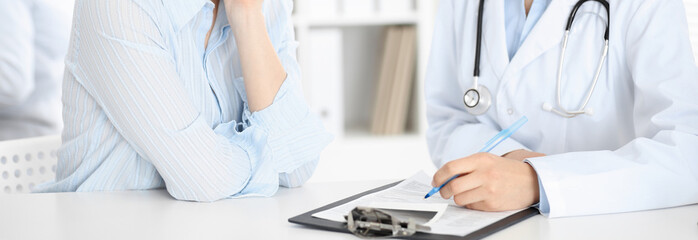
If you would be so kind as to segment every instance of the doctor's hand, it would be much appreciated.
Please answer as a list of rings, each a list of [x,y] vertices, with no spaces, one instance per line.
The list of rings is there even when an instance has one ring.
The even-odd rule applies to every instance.
[[[467,157],[449,162],[436,172],[433,178],[432,186],[439,186],[453,176],[462,175],[453,180],[441,189],[440,193],[443,198],[448,199],[452,197],[457,205],[466,207],[470,209],[485,211],[503,211],[520,209],[531,206],[539,201],[539,194],[537,174],[529,164],[522,161],[501,157],[488,153],[478,153]]]
[[[503,155],[501,156],[503,157],[516,160],[523,161],[526,159],[530,158],[541,157],[546,156],[546,154],[536,152],[532,152],[527,150],[521,149],[517,150],[515,150],[510,152]]]

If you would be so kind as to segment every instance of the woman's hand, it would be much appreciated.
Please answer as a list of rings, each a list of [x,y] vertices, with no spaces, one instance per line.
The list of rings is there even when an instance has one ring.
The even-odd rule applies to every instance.
[[[264,18],[262,14],[262,4],[264,0],[222,0],[224,3],[226,13],[230,24],[233,31],[239,30],[238,31],[239,34],[243,29],[246,30],[253,28],[258,30],[261,20],[263,25]]]
[[[520,209],[530,206],[539,201],[539,193],[537,175],[532,166],[522,161],[501,157],[488,153],[478,153],[468,157],[452,161],[446,164],[434,174],[432,185],[437,187],[454,175],[462,175],[448,183],[440,192],[441,196],[446,199],[453,197],[456,204],[470,209],[486,211],[502,211]]]
[[[262,4],[264,0],[223,0],[228,20],[238,47],[246,93],[250,111],[254,112],[262,110],[271,105],[279,89],[286,78],[286,73],[267,32],[264,16],[262,12]],[[287,31],[287,29],[281,29],[277,31]]]

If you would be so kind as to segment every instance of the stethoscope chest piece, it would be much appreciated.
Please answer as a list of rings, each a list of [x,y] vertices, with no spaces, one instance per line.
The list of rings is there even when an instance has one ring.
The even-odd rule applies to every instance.
[[[468,89],[465,93],[463,97],[463,101],[467,112],[474,115],[480,115],[484,114],[488,110],[492,103],[492,97],[490,92],[486,86],[478,84],[475,88]]]

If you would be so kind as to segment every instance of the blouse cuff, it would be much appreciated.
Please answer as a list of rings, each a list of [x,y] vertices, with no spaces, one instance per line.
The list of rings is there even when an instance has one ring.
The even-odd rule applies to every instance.
[[[272,104],[263,110],[251,113],[246,103],[243,117],[243,121],[249,126],[257,126],[268,135],[268,142],[274,161],[274,168],[279,173],[289,173],[312,161],[317,161],[320,152],[332,139],[331,135],[326,132],[319,118],[310,112],[309,108],[300,92],[296,90],[297,88],[293,79],[286,79],[280,88]],[[308,141],[305,139],[313,139]]]
[[[223,123],[216,127],[214,131],[218,134],[228,139],[230,143],[236,145],[247,153],[249,159],[229,159],[235,163],[245,161],[250,161],[250,178],[241,191],[229,197],[234,198],[257,196],[262,196],[266,197],[271,196],[278,190],[279,181],[277,172],[273,171],[273,167],[270,163],[272,157],[268,143],[268,136],[256,126],[249,126],[243,130],[243,125],[234,121],[227,123]]]
[[[290,79],[286,79],[282,84],[272,104],[264,109],[253,113],[249,109],[249,105],[245,104],[243,120],[247,120],[250,125],[256,125],[260,126],[272,136],[283,133],[291,129],[309,115],[309,108],[302,96],[299,96],[293,88],[295,87],[293,83]]]

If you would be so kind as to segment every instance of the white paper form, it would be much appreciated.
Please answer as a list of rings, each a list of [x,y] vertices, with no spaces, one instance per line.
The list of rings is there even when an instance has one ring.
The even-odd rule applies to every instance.
[[[313,217],[335,221],[344,222],[344,216],[348,214],[352,209],[358,206],[371,206],[377,203],[384,207],[388,203],[400,203],[395,205],[405,206],[405,204],[419,204],[436,205],[447,204],[446,210],[439,219],[435,219],[427,225],[431,227],[431,233],[438,234],[464,236],[505,218],[521,210],[502,212],[484,212],[471,210],[455,205],[452,200],[442,198],[437,194],[428,199],[424,199],[424,195],[431,190],[431,178],[425,172],[419,172],[410,178],[405,180],[397,185],[388,189],[375,193],[367,195],[355,200],[328,210],[314,214]]]

